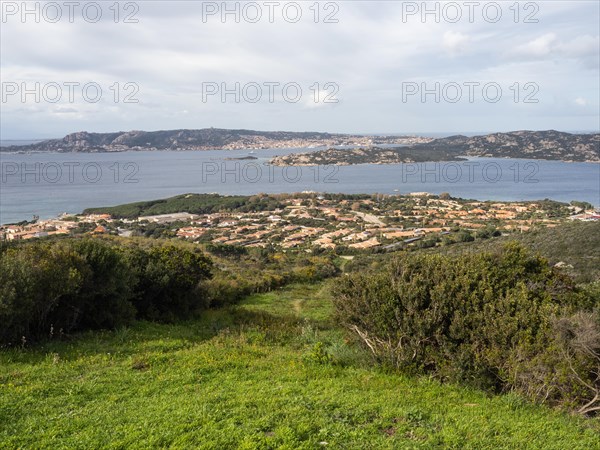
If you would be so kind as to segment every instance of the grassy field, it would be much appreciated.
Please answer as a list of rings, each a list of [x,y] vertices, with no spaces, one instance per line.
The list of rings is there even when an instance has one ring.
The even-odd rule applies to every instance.
[[[205,313],[202,319],[171,325],[140,323],[129,329],[84,334],[70,341],[52,342],[32,349],[0,351],[0,448],[166,448],[359,448],[491,448],[600,449],[600,423],[596,420],[586,420],[525,403],[515,395],[489,396],[475,390],[439,383],[423,378],[409,378],[370,366],[366,355],[345,343],[343,331],[331,321],[331,305],[325,286],[296,285],[273,293],[252,296],[238,307]]]

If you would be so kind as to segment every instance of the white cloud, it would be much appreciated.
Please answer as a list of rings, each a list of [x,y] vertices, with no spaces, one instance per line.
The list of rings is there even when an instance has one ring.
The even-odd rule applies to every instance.
[[[587,34],[585,35],[580,35],[569,41],[558,43],[556,47],[562,54],[567,55],[577,56],[594,55],[598,56],[600,52],[600,37]]]
[[[552,50],[553,45],[556,41],[557,37],[555,33],[547,33],[543,35],[524,44],[517,47],[514,53],[521,56],[530,57],[539,57],[548,55]]]
[[[420,20],[420,15],[407,22],[402,22],[402,2],[339,2],[338,24],[314,23],[308,3],[302,3],[305,15],[298,24],[279,20],[254,24],[201,20],[201,2],[154,2],[141,2],[137,24],[114,23],[110,18],[100,23],[3,23],[0,32],[2,82],[98,82],[105,90],[102,102],[95,105],[63,101],[58,104],[20,102],[18,95],[2,105],[0,126],[3,138],[26,138],[32,135],[61,136],[74,130],[105,131],[132,129],[158,129],[215,126],[299,130],[396,132],[455,128],[471,129],[552,128],[569,127],[564,115],[580,119],[583,110],[593,113],[594,100],[600,96],[598,81],[598,22],[599,2],[546,2],[539,12],[537,24],[515,24],[507,3],[500,22],[488,24],[478,13],[473,24],[464,20],[458,24]],[[540,87],[540,104],[519,116],[520,105],[508,101],[498,104],[419,105],[401,104],[401,88],[403,81],[454,82],[480,81],[501,83],[507,97],[514,82],[536,82]],[[304,97],[297,105],[284,102],[240,104],[201,101],[202,82],[253,82],[298,82],[303,88]],[[133,82],[139,84],[138,104],[113,103],[110,87],[115,83]],[[338,105],[312,102],[310,87],[318,82],[321,89],[327,81],[339,85]],[[590,128],[599,121],[596,113],[585,125],[578,122],[576,128]],[[574,100],[581,96],[588,104],[587,110]],[[551,107],[552,100],[561,105],[556,115]],[[15,135],[26,129],[31,130],[29,136]]]
[[[469,42],[470,38],[469,36],[460,32],[452,31],[446,31],[443,36],[442,45],[449,53],[453,55],[462,52],[464,49],[465,45]]]
[[[509,57],[514,56],[518,59],[523,59],[540,60],[545,59],[578,60],[585,68],[592,69],[597,69],[599,64],[600,54],[600,37],[587,34],[579,35],[572,37],[560,38],[555,32],[547,33],[516,47],[515,49],[508,52]]]
[[[579,106],[586,106],[588,105],[588,101],[585,98],[579,97],[574,100],[574,102]]]
[[[54,113],[59,114],[69,114],[78,113],[78,110],[74,108],[64,107],[58,107],[54,109]]]

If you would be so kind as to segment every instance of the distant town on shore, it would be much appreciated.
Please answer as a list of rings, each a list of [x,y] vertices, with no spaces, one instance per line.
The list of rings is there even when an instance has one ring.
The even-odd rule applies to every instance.
[[[466,156],[555,160],[571,162],[600,162],[600,133],[574,134],[552,130],[544,131],[518,131],[469,137],[460,135],[435,139],[430,137],[402,135],[378,135],[338,134],[314,132],[299,132],[236,130],[206,128],[196,130],[136,131],[105,133],[92,133],[84,131],[70,134],[61,139],[53,139],[26,145],[1,147],[1,151],[22,153],[41,152],[76,152],[87,153],[104,152],[181,150],[186,151],[229,150],[252,150],[286,148],[316,149],[309,153],[293,154],[274,158],[270,163],[275,165],[356,164],[372,163],[379,164],[393,164],[403,162],[454,161]]]
[[[54,219],[38,220],[11,225],[0,226],[0,240],[15,241],[59,235],[97,235],[112,234],[124,237],[141,236],[160,238],[178,238],[199,243],[252,248],[274,247],[285,250],[318,251],[330,250],[354,252],[364,250],[391,251],[413,246],[432,247],[481,238],[527,232],[533,229],[552,228],[569,221],[600,222],[600,212],[589,203],[573,201],[569,204],[546,200],[527,202],[476,201],[451,197],[448,193],[436,195],[425,192],[415,192],[405,195],[361,194],[332,194],[305,192],[293,194],[266,194],[250,196],[222,196],[214,194],[186,194],[166,199],[134,203],[110,207],[89,208],[80,214],[64,214]]]

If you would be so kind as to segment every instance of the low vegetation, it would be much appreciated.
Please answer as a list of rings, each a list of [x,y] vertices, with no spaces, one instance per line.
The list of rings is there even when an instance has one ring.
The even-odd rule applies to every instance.
[[[211,277],[211,261],[198,250],[156,241],[143,247],[134,243],[120,248],[110,242],[97,239],[64,239],[35,242],[2,248],[0,257],[0,344],[14,345],[88,329],[113,328],[129,324],[134,318],[155,319],[171,319],[184,316],[206,306],[205,296],[198,283]]]
[[[372,365],[369,358],[349,341],[331,317],[331,300],[324,286],[303,284],[248,297],[239,305],[205,312],[195,320],[166,324],[141,321],[112,332],[100,331],[84,333],[72,340],[52,340],[31,348],[4,349],[0,354],[0,448],[238,448],[243,449],[384,448],[502,448],[587,449],[598,448],[600,427],[596,420],[575,417],[528,403],[515,394],[489,396],[481,391],[423,377],[410,377]]]
[[[347,257],[329,253],[283,252],[274,248],[248,248],[157,239],[112,237],[51,238],[0,245],[0,448],[61,447],[328,448],[600,448],[600,287],[593,264],[597,247],[596,224],[575,224],[532,233],[529,245],[553,257],[549,260],[519,243],[490,237],[447,247],[472,250],[441,253],[439,248]],[[566,229],[580,236],[560,245]],[[573,265],[572,271],[553,266],[558,260]]]
[[[476,242],[440,247],[429,250],[435,253],[443,253],[451,255],[458,255],[468,253],[478,253],[488,251],[495,251],[510,241],[516,241],[545,257],[551,265],[558,265],[559,269],[574,278],[577,283],[591,283],[600,280],[600,222],[583,222],[575,221],[566,223],[550,228],[538,228],[525,233],[516,233],[496,239],[477,239]]]
[[[278,203],[277,196],[223,196],[216,194],[183,194],[171,198],[125,204],[111,207],[87,208],[83,214],[106,213],[117,218],[136,218],[140,216],[145,216],[185,212],[193,214],[208,214],[221,211],[257,211],[272,210],[280,206],[286,206]]]
[[[209,244],[204,252],[198,245],[173,240],[85,237],[28,241],[0,246],[0,346],[21,345],[85,330],[105,328],[109,329],[131,324],[134,319],[161,321],[172,321],[198,314],[207,309],[235,303],[249,294],[269,291],[293,282],[315,282],[335,275],[338,270],[331,257],[276,253],[261,249],[249,249]]]
[[[600,290],[578,288],[569,277],[551,268],[545,259],[531,253],[519,244],[511,243],[498,252],[461,255],[457,257],[439,255],[403,254],[376,271],[356,274],[338,279],[334,293],[336,315],[339,321],[357,335],[379,361],[405,372],[430,374],[439,379],[469,384],[494,392],[515,391],[535,401],[566,406],[585,414],[600,411]]]
[[[417,243],[411,246],[403,247],[402,251],[455,256],[499,251],[507,242],[516,241],[547,259],[550,265],[554,266],[558,264],[557,269],[570,276],[578,283],[588,284],[600,281],[600,226],[599,222],[586,222],[575,221],[563,223],[553,228],[540,227],[524,233],[514,233],[499,237],[492,233],[488,234],[481,231],[473,234],[465,233],[458,233],[455,240],[445,237],[439,242],[433,242],[432,246],[425,248]],[[372,254],[370,255],[358,255],[346,268],[351,271],[366,270],[370,268],[375,270],[389,260],[391,254]]]

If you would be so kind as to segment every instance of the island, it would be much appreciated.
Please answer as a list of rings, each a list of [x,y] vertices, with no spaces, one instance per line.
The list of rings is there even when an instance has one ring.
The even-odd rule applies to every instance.
[[[429,142],[432,138],[402,135],[357,135],[314,132],[262,131],[237,129],[204,128],[193,130],[135,131],[104,133],[92,133],[85,131],[70,134],[61,139],[53,139],[22,146],[10,146],[0,147],[0,151],[26,153],[36,152],[89,153],[105,152],[186,150],[191,151],[222,150],[246,150],[284,148],[309,148],[338,146],[406,145],[411,145]]]
[[[455,152],[444,149],[415,148],[411,146],[403,147],[383,148],[374,146],[344,149],[334,148],[319,151],[302,153],[296,153],[275,157],[270,160],[270,165],[283,166],[290,166],[297,165],[301,166],[330,165],[375,164],[390,164],[439,161],[458,161],[466,160]]]
[[[506,133],[498,133],[469,137],[460,135],[436,139],[427,142],[395,148],[382,148],[374,146],[366,148],[340,149],[332,148],[306,153],[297,153],[273,157],[270,162],[272,165],[287,166],[374,164],[389,164],[437,161],[455,161],[467,157],[519,158],[524,159],[557,160],[568,162],[600,162],[600,134],[573,134],[551,130],[547,131],[518,131]]]

